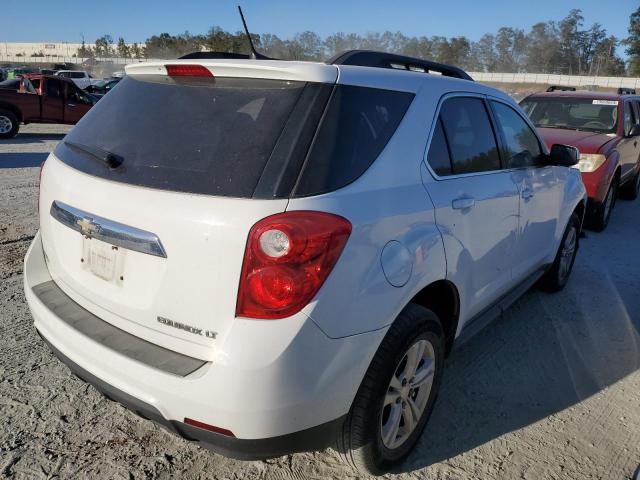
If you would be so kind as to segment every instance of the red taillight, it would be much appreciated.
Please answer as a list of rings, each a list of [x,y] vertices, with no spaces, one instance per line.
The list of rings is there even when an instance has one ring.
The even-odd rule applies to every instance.
[[[236,316],[260,319],[278,319],[290,316],[301,310],[316,295],[337,261],[351,232],[351,224],[345,218],[332,214],[310,211],[293,211],[267,217],[254,225],[249,233],[240,282]]]
[[[206,430],[221,434],[227,436],[232,437],[236,437],[230,430],[219,427],[214,426],[189,418],[184,418],[184,423],[193,426]]]
[[[181,76],[211,77],[213,77],[213,73],[208,69],[201,65],[191,65],[173,64],[165,65],[167,71],[167,75],[176,77]]]

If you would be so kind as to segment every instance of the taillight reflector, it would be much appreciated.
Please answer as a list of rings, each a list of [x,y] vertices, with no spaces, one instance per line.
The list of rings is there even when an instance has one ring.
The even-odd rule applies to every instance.
[[[214,76],[212,72],[204,66],[200,65],[193,65],[171,64],[165,65],[167,71],[167,75],[176,77],[183,76],[210,77]]]
[[[254,225],[249,233],[241,275],[236,312],[236,316],[259,319],[278,319],[290,316],[298,312],[311,301],[321,287],[336,263],[351,233],[351,223],[344,218],[333,214],[310,211],[293,211],[267,217]]]
[[[216,433],[231,437],[236,437],[230,430],[218,427],[211,425],[189,418],[184,417],[184,423],[193,426]]]

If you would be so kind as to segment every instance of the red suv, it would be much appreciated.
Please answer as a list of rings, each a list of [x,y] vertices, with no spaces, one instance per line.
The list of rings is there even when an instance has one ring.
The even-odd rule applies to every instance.
[[[556,90],[552,87],[548,91],[531,95],[522,100],[520,105],[530,117],[549,148],[554,144],[567,144],[577,147],[581,153],[579,166],[588,195],[587,227],[600,232],[607,226],[616,198],[636,199],[640,185],[640,96],[635,96],[635,91],[620,90],[618,94],[601,92]]]

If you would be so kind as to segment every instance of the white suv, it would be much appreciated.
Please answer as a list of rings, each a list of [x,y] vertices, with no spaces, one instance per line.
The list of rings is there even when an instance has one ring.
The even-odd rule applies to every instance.
[[[25,291],[38,331],[58,357],[82,378],[136,412],[218,452],[239,458],[263,458],[335,445],[356,468],[379,474],[404,458],[416,442],[430,414],[442,376],[444,360],[457,338],[475,333],[536,282],[553,291],[565,285],[576,254],[586,198],[579,170],[571,168],[579,155],[572,147],[555,146],[550,154],[515,102],[497,90],[475,83],[460,69],[399,56],[354,50],[326,64],[242,59],[185,60],[129,66],[119,88],[99,102],[58,146],[43,167],[40,190],[40,229],[25,258]]]

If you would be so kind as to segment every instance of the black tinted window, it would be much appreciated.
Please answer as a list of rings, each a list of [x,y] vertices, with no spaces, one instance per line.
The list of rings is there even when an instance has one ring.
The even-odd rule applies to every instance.
[[[637,122],[632,106],[631,102],[625,102],[624,107],[624,132],[627,136],[631,130],[632,126]]]
[[[428,162],[435,173],[440,176],[450,175],[452,173],[449,153],[445,136],[440,118],[438,118],[427,156]]]
[[[541,152],[539,143],[537,138],[531,129],[518,113],[508,106],[502,103],[496,102],[492,102],[496,120],[502,133],[505,145],[506,166],[509,168],[515,168],[535,165],[539,160]]]
[[[62,91],[63,85],[61,81],[53,79],[46,79],[46,93],[48,97],[55,98],[62,98],[63,94]]]
[[[143,75],[125,77],[115,90],[96,103],[64,140],[74,144],[98,148],[111,153],[123,161],[117,169],[109,169],[106,164],[65,145],[64,141],[57,146],[56,153],[64,162],[84,172],[116,181],[169,190],[225,196],[251,197],[290,113],[306,85],[301,82],[240,78],[211,78],[189,77],[173,79],[166,76]]]
[[[446,100],[443,104],[441,110],[441,118],[450,149],[453,173],[457,174],[496,170],[500,169],[500,162],[494,134],[484,103],[480,98],[459,97]]]
[[[296,196],[305,196],[333,191],[352,182],[362,175],[376,159],[395,132],[413,98],[413,94],[402,92],[353,86],[338,85],[334,92],[295,192]]]

